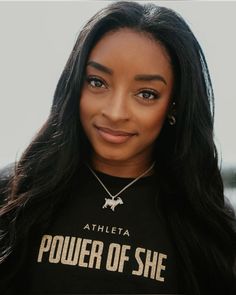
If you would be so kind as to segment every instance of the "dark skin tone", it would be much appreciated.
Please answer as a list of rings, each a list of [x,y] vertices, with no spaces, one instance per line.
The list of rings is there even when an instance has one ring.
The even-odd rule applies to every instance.
[[[168,54],[162,45],[148,36],[131,30],[126,27],[118,31],[107,33],[94,47],[89,57],[86,70],[86,77],[81,96],[80,107],[81,122],[92,147],[92,166],[97,170],[110,175],[124,177],[136,177],[145,171],[152,163],[152,152],[154,143],[160,132],[170,110],[172,89],[174,81],[173,72]]]

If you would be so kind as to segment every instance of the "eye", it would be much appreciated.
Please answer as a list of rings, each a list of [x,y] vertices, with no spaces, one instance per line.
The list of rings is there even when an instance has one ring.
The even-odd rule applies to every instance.
[[[104,88],[106,87],[105,82],[104,82],[100,79],[96,77],[86,77],[87,82],[91,87],[96,88]]]
[[[143,90],[139,92],[138,95],[141,98],[146,101],[152,101],[159,98],[160,96],[161,95],[157,92],[153,90]]]

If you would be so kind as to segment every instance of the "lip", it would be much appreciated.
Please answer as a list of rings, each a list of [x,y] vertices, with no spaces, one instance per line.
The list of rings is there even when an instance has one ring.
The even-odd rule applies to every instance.
[[[104,140],[111,143],[124,143],[128,141],[132,136],[136,135],[136,133],[124,132],[126,131],[120,130],[116,130],[105,127],[101,127],[96,125],[94,125],[99,134],[103,139]]]

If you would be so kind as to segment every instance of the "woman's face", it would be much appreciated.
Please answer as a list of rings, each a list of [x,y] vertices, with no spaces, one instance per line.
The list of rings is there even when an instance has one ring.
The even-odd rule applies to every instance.
[[[85,132],[92,146],[93,152],[93,156],[108,161],[117,161],[126,163],[130,161],[150,161],[154,143],[160,132],[169,109],[173,84],[173,73],[169,57],[163,46],[145,35],[126,28],[115,32],[109,32],[98,42],[91,52],[88,61],[86,71],[86,77],[82,91],[80,106],[80,112],[81,122]]]

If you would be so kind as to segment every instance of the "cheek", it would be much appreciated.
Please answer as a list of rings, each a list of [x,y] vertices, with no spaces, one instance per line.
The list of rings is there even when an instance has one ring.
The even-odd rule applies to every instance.
[[[167,113],[168,106],[166,105],[165,105],[162,107],[157,109],[150,112],[147,112],[144,117],[141,124],[144,136],[146,134],[150,140],[155,140],[156,138],[159,134],[165,121]]]
[[[83,97],[81,97],[79,106],[80,120],[80,121],[85,133],[88,135],[89,133],[89,123],[92,111],[91,108],[91,104]]]
[[[79,110],[81,121],[83,121],[87,116],[89,112],[89,106],[86,102],[86,100],[82,97],[81,97],[79,105]]]
[[[79,113],[80,111],[80,117],[82,124],[86,123],[96,112],[96,108],[94,103],[91,103],[90,99],[87,97],[82,95],[80,100],[79,109],[80,107]]]
[[[101,97],[97,97],[88,92],[86,89],[84,89],[81,96],[79,105],[80,111],[80,115],[81,119],[87,120],[94,116],[98,114],[100,114],[102,108],[103,100],[102,101]]]

